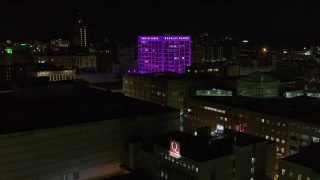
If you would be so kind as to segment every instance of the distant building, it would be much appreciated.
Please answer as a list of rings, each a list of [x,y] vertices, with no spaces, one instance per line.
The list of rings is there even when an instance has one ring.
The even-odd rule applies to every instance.
[[[31,72],[31,76],[36,77],[49,77],[47,78],[51,81],[56,81],[71,80],[75,79],[75,71],[73,70],[48,70],[42,71],[38,70],[40,71],[35,71]]]
[[[277,79],[261,72],[258,71],[251,74],[237,79],[237,94],[240,96],[252,97],[257,98],[265,98],[278,97],[279,95],[280,80]]]
[[[129,167],[142,169],[153,175],[155,180],[166,179],[221,180],[242,180],[265,179],[274,177],[275,157],[275,143],[269,141],[262,138],[242,133],[231,131],[212,136],[210,135],[200,135],[194,136],[181,132],[174,132],[140,140],[131,141],[129,145]]]
[[[67,69],[73,69],[75,68],[75,64],[74,57],[71,55],[37,55],[39,56],[34,56],[34,63],[37,64],[51,64],[60,68]]]
[[[181,74],[185,73],[185,68],[191,65],[191,36],[138,36],[138,69],[140,73],[167,72],[173,72]]]
[[[73,42],[73,46],[75,46],[86,47],[87,45],[87,30],[86,26],[83,21],[82,19],[79,19],[75,26],[74,27]]]
[[[52,39],[51,41],[51,45],[55,48],[66,48],[70,46],[70,41],[61,39]]]
[[[79,70],[96,71],[97,71],[97,56],[95,55],[78,55],[73,57],[74,59],[74,67]]]
[[[139,99],[179,109],[183,109],[183,101],[184,97],[196,95],[196,89],[202,88],[206,87],[207,82],[206,80],[194,78],[190,76],[181,75],[173,73],[153,73],[149,74],[142,74],[123,75],[123,91],[125,96],[133,97]]]
[[[279,160],[278,176],[278,180],[289,180],[293,179],[302,180],[319,180],[320,178],[320,143],[316,143],[307,147],[302,151],[297,154]]]

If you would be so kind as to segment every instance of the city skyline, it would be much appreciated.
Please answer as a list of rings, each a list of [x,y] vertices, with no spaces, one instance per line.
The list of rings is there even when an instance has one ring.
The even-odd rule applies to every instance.
[[[211,37],[228,36],[243,38],[253,38],[271,40],[276,40],[282,42],[318,42],[320,39],[318,33],[320,29],[317,25],[317,7],[318,3],[311,1],[290,3],[270,1],[256,2],[252,1],[232,2],[234,1],[202,2],[195,3],[176,1],[172,2],[166,1],[136,1],[132,2],[128,1],[114,1],[102,2],[94,0],[89,2],[79,1],[64,1],[60,0],[43,2],[38,0],[30,1],[25,1],[13,0],[15,1],[1,2],[2,9],[0,15],[3,17],[0,23],[5,25],[0,30],[0,38],[42,40],[48,40],[52,38],[62,38],[69,39],[72,33],[73,27],[77,21],[78,17],[78,12],[81,12],[82,18],[87,25],[88,31],[88,40],[95,41],[109,37],[116,39],[135,40],[139,34],[150,35],[168,33],[173,35],[180,34],[187,34],[193,36],[205,32],[209,33]]]

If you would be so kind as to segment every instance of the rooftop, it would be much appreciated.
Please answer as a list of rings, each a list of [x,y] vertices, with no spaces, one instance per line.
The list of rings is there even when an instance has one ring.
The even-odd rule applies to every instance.
[[[16,132],[33,130],[56,127],[90,122],[110,119],[143,115],[162,114],[168,112],[173,112],[177,111],[171,108],[146,102],[123,96],[122,94],[108,92],[89,88],[88,91],[72,96],[50,99],[41,98],[41,99],[24,100],[17,98],[11,93],[0,93],[0,100],[1,102],[0,107],[1,119],[0,134],[12,133]]]
[[[189,97],[186,99],[193,99],[206,102],[213,103],[225,106],[237,108],[270,115],[293,119],[298,121],[302,121],[308,123],[316,124],[320,124],[318,120],[320,115],[319,109],[320,105],[320,99],[313,98],[309,97],[297,97],[288,99],[280,98],[259,99],[246,97],[241,97],[237,96],[233,97],[214,97],[210,96],[210,97],[195,96],[193,97]]]
[[[131,77],[129,76],[133,77],[150,78],[150,79],[154,78],[168,80],[194,80],[205,79],[200,77],[187,74],[181,74],[170,72],[158,72],[160,73],[155,73],[137,74],[130,74],[126,76]]]
[[[174,140],[180,142],[180,155],[198,162],[202,162],[229,155],[233,154],[233,145],[237,146],[242,147],[254,144],[261,142],[270,142],[262,138],[251,135],[238,132],[231,130],[226,130],[222,136],[193,136],[189,134],[180,131],[163,134],[150,138],[145,138],[142,142],[142,149],[153,152],[152,144],[156,144],[170,151],[170,140]]]
[[[320,143],[316,143],[309,146],[305,149],[297,154],[289,156],[283,159],[282,160],[290,162],[304,166],[312,169],[316,172],[320,173],[320,153],[319,155],[320,149]]]

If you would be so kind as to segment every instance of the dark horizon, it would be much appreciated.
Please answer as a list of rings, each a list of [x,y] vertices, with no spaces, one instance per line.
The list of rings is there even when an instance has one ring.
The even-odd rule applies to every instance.
[[[138,35],[153,35],[157,34],[170,33],[174,35],[189,35],[193,36],[206,32],[212,37],[229,36],[237,38],[260,39],[267,41],[275,41],[280,44],[309,44],[313,42],[317,43],[320,41],[317,10],[319,3],[312,1],[289,2],[263,1],[257,2],[251,1],[235,2],[231,1],[203,2],[194,2],[194,3],[178,1],[173,2],[165,1],[114,1],[102,2],[97,0],[85,1],[70,1],[56,0],[52,1],[28,0],[24,1],[20,0],[11,0],[13,1],[0,2],[1,9],[0,13],[1,17],[0,24],[4,24],[0,30],[0,39],[47,40],[54,38],[70,39],[74,25],[78,18],[77,12],[81,12],[81,16],[87,26],[88,32],[88,37],[90,42],[103,39],[107,37],[114,39],[135,41]]]

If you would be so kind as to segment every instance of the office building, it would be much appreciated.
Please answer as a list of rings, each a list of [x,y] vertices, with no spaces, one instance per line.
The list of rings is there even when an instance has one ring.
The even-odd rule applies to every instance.
[[[193,76],[182,75],[174,73],[153,73],[149,74],[139,74],[123,75],[123,92],[125,96],[131,97],[155,103],[179,109],[183,109],[183,98],[188,96],[192,96],[196,95],[196,89],[202,88],[206,87],[207,81],[202,79],[191,77]]]
[[[275,141],[277,144],[276,151],[278,158],[284,157],[298,152],[309,144],[319,142],[320,134],[320,125],[317,120],[319,115],[318,111],[319,103],[316,99],[305,97],[300,97],[288,99],[276,98],[253,98],[237,96],[231,97],[195,96],[197,97],[186,97],[185,102],[184,117],[183,121],[185,133],[186,132],[193,134],[195,133],[198,127],[209,126],[214,127],[218,124],[222,124],[225,128],[232,129],[258,136]]]
[[[85,24],[82,19],[79,19],[75,26],[74,27],[73,42],[73,46],[84,47],[88,46],[87,45],[87,29]]]
[[[0,179],[44,179],[48,180],[75,179],[99,179],[123,173],[122,164],[128,164],[128,145],[127,140],[139,136],[146,136],[178,130],[177,120],[179,116],[179,111],[169,108],[141,101],[118,94],[109,93],[104,91],[89,88],[87,83],[79,82],[72,85],[65,82],[21,84],[16,85],[13,93],[1,93],[0,98],[2,102],[0,109],[1,114],[0,157]]]
[[[316,143],[307,147],[302,151],[297,154],[279,160],[278,179],[279,180],[289,180],[293,179],[300,180],[319,180],[320,178],[320,143]]]
[[[57,67],[65,69],[74,69],[75,67],[75,63],[74,56],[70,55],[36,55],[38,56],[34,56],[34,63],[37,64],[51,64]]]
[[[173,132],[145,139],[130,141],[129,148],[130,167],[142,169],[153,175],[155,180],[162,179],[172,179],[207,180],[245,180],[262,179],[273,178],[274,174],[275,154],[275,143],[259,137],[233,131],[225,132],[221,132],[212,136],[210,135],[200,134],[201,130],[197,136],[193,136],[189,134],[181,132]]]
[[[89,55],[77,55],[73,57],[74,59],[74,67],[79,70],[92,71],[97,71],[97,59],[96,55],[91,55],[87,54]]]
[[[191,36],[138,36],[138,67],[139,73],[145,74],[143,73],[164,72],[173,72],[181,74],[185,73],[185,67],[191,65]]]
[[[38,70],[40,71],[36,71],[30,72],[30,73],[32,77],[49,77],[47,78],[51,81],[56,81],[71,80],[75,79],[75,71],[73,70],[46,70],[42,71]]]

